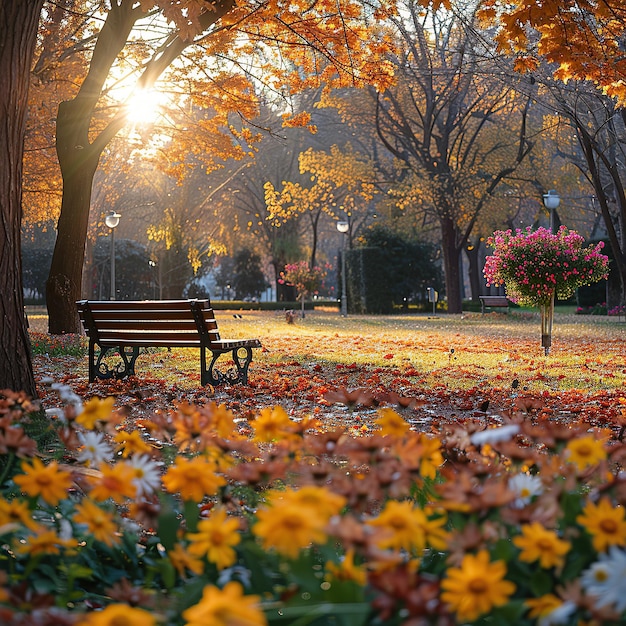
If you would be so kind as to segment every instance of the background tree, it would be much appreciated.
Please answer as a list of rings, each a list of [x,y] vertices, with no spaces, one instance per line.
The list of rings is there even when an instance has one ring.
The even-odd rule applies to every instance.
[[[341,151],[336,144],[327,151],[314,150],[310,148],[300,153],[298,160],[303,182],[291,180],[282,182],[282,188],[278,191],[269,180],[265,186],[265,199],[269,212],[268,219],[279,225],[301,214],[307,223],[311,242],[310,249],[309,267],[315,267],[317,260],[318,241],[320,233],[320,221],[324,216],[332,218],[333,227],[336,220],[346,219],[353,222],[361,220],[376,191],[373,182],[375,174],[370,159],[354,152],[349,144]]]
[[[621,284],[621,294],[610,294],[610,307],[623,302],[626,284],[626,174],[623,165],[626,154],[626,109],[616,109],[615,101],[597,92],[586,89],[584,85],[574,84],[552,89],[552,95],[558,104],[558,109],[563,119],[567,120],[575,133],[581,149],[583,159],[577,158],[578,163],[594,191],[595,200],[602,216],[605,231],[612,250],[613,267],[619,275]]]
[[[23,281],[23,288],[27,299],[41,304],[45,303],[45,285],[49,271],[54,246],[55,234],[52,224],[48,223],[42,226],[24,224],[22,230],[22,241],[21,245],[22,253]]]
[[[259,298],[268,285],[261,266],[261,257],[257,254],[247,248],[242,248],[237,254],[234,259],[234,274],[232,280],[232,285],[235,290],[236,298],[242,300],[248,298]]]
[[[0,389],[22,390],[33,397],[36,392],[30,353],[30,346],[24,309],[21,254],[22,182],[22,164],[28,100],[29,75],[35,47],[39,18],[44,0],[3,0],[0,4],[0,116],[4,123],[0,124],[0,144],[5,152],[0,160],[0,320]]]
[[[445,276],[448,311],[458,314],[462,309],[461,255],[480,214],[494,205],[496,189],[522,164],[531,149],[527,125],[527,99],[521,100],[512,87],[494,77],[494,66],[489,59],[489,50],[478,33],[474,9],[465,5],[462,19],[447,11],[431,12],[409,1],[389,23],[397,37],[399,53],[393,60],[397,80],[395,85],[380,93],[369,90],[372,102],[369,119],[377,130],[380,141],[395,160],[387,190],[400,210],[415,215],[428,215],[438,224]],[[340,109],[350,117],[348,102]]]

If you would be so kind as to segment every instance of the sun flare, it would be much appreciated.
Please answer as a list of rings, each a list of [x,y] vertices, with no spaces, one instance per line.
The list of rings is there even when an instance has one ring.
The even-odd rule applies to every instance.
[[[134,92],[125,102],[126,116],[130,123],[134,125],[146,125],[155,123],[162,114],[162,108],[165,103],[166,98],[163,93],[153,90],[139,90]]]

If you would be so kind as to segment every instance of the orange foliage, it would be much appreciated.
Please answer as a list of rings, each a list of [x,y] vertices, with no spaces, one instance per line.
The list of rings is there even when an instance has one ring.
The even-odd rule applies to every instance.
[[[489,23],[497,23],[499,28],[496,41],[500,51],[517,57],[516,68],[521,71],[533,71],[537,65],[537,58],[541,57],[556,65],[553,76],[565,82],[572,79],[593,81],[606,95],[616,98],[621,105],[626,104],[626,6],[622,0],[601,0],[597,2],[586,0],[513,0],[504,10],[499,0],[487,0],[482,11],[482,17]]]
[[[393,46],[368,19],[362,5],[354,0],[280,3],[275,1],[260,4],[239,0],[222,0],[212,4],[202,0],[142,0],[138,3],[123,1],[116,7],[94,16],[90,0],[75,3],[69,13],[63,4],[49,9],[41,18],[39,45],[31,78],[30,121],[25,164],[25,216],[31,223],[58,217],[62,190],[61,175],[55,148],[55,127],[59,102],[73,100],[88,76],[91,88],[99,96],[89,123],[89,143],[100,142],[124,112],[127,100],[139,85],[150,86],[157,76],[156,90],[167,94],[169,101],[157,122],[128,123],[118,137],[127,144],[122,159],[126,162],[129,149],[141,159],[150,158],[167,173],[181,180],[188,173],[187,154],[195,155],[208,171],[222,167],[225,160],[251,157],[260,134],[247,122],[259,113],[258,86],[264,85],[280,96],[323,85],[326,90],[343,85],[371,84],[383,89],[393,78],[393,67],[383,59]],[[96,66],[95,44],[117,46],[102,26],[108,18],[135,22],[128,41],[110,68]],[[307,126],[314,133],[308,114],[287,112],[283,116],[285,126]],[[169,52],[172,43],[185,53],[177,57]],[[145,19],[156,4],[162,15]],[[379,8],[381,16],[389,10],[383,2]],[[216,23],[212,15],[224,14]],[[161,60],[167,55],[169,59],[169,66]],[[104,158],[99,167],[107,167]]]

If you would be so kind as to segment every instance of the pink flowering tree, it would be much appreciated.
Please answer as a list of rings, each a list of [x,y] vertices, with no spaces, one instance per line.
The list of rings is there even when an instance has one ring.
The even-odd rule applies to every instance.
[[[296,291],[298,300],[301,300],[302,312],[302,317],[305,318],[304,309],[304,303],[306,298],[317,293],[327,273],[326,270],[317,266],[311,268],[305,260],[300,262],[286,265],[284,270],[280,274],[278,281],[282,284],[286,284],[294,287]]]
[[[484,270],[487,285],[505,285],[509,300],[528,306],[539,307],[542,315],[542,344],[547,356],[551,343],[551,332],[555,297],[566,299],[572,296],[578,287],[591,284],[608,277],[608,257],[601,253],[603,242],[584,247],[584,238],[577,233],[562,226],[556,234],[545,228],[520,230],[496,231],[486,244],[494,249],[493,255],[487,257]]]

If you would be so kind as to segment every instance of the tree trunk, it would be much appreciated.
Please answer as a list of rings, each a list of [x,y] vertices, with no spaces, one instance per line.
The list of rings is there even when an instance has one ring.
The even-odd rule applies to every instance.
[[[451,218],[445,217],[441,219],[442,251],[444,266],[446,293],[448,308],[448,313],[462,313],[462,308],[461,287],[460,264],[460,252],[462,249],[457,244],[457,231]]]
[[[468,260],[469,268],[468,267],[470,283],[471,295],[473,301],[478,302],[481,291],[481,285],[485,283],[482,279],[482,269],[480,266],[480,260],[481,244],[479,239],[477,238],[476,243],[472,245],[468,245],[465,249]]]
[[[28,101],[28,91],[31,65],[43,0],[1,0],[0,5],[0,121],[0,144],[3,148],[3,154],[0,160],[0,391],[4,389],[23,391],[33,398],[36,394],[26,317],[24,313],[21,254],[22,182],[22,163]]]
[[[46,296],[49,319],[49,332],[53,334],[80,333],[81,329],[75,302],[81,298],[82,275],[85,243],[88,229],[92,184],[100,154],[90,146],[88,139],[88,122],[80,114],[80,102],[75,100],[61,103],[59,107],[57,123],[57,148],[63,176],[63,195],[60,215],[57,228],[57,237],[49,277],[46,284]]]

